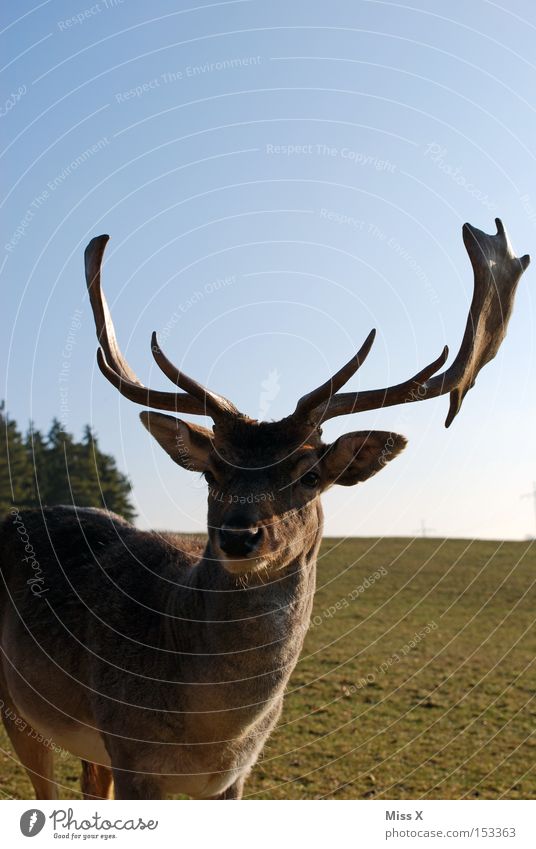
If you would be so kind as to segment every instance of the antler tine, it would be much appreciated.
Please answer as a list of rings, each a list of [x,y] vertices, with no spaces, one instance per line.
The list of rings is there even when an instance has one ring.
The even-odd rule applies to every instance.
[[[97,337],[101,346],[97,353],[98,365],[105,377],[126,397],[136,403],[150,406],[156,409],[178,412],[185,412],[198,415],[217,415],[221,412],[215,403],[210,405],[206,403],[193,393],[170,393],[150,389],[142,384],[123,356],[116,339],[112,318],[101,285],[101,268],[104,252],[109,239],[109,235],[102,235],[91,240],[85,251],[85,272],[88,291],[95,322]],[[191,385],[200,386],[192,380]]]
[[[428,396],[427,382],[445,363],[448,357],[449,349],[446,345],[439,357],[409,379],[397,385],[377,390],[370,390],[357,393],[341,393],[333,397],[323,409],[314,412],[319,421],[350,413],[367,411],[384,407],[423,399]]]
[[[97,353],[97,363],[102,373],[117,390],[126,398],[138,404],[177,413],[182,412],[199,415],[207,415],[208,411],[199,400],[182,393],[171,393],[149,389],[142,384],[122,377],[107,361],[102,348],[98,348]]]
[[[98,340],[103,349],[105,357],[113,369],[123,378],[136,383],[140,382],[122,355],[116,339],[113,323],[106,299],[101,287],[101,268],[104,252],[110,237],[106,234],[93,238],[86,248],[84,256],[87,287],[94,318]]]
[[[153,331],[151,339],[151,351],[156,362],[165,375],[178,386],[183,389],[190,395],[203,403],[207,410],[211,410],[215,413],[222,414],[238,415],[239,411],[228,399],[211,391],[178,369],[164,354],[158,342],[156,331]]]
[[[292,417],[299,418],[305,418],[312,411],[320,407],[324,401],[334,397],[340,388],[345,385],[348,381],[356,372],[364,362],[370,351],[376,335],[376,331],[374,328],[369,334],[365,341],[357,353],[337,372],[327,381],[323,384],[302,397],[298,402]]]
[[[463,239],[474,271],[474,292],[460,349],[452,365],[440,375],[434,373],[445,363],[448,352],[446,348],[438,359],[409,380],[397,385],[377,390],[333,395],[325,405],[313,411],[315,421],[325,420],[340,415],[433,398],[447,393],[451,395],[449,412],[445,424],[447,428],[458,413],[465,395],[474,384],[479,371],[495,356],[505,336],[512,310],[518,282],[531,261],[529,255],[516,258],[501,220],[496,218],[497,234],[489,235],[468,224],[463,225]]]

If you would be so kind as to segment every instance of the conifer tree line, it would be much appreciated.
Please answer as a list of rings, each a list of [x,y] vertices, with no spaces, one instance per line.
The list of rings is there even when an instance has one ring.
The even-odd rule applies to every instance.
[[[72,435],[64,430],[58,420],[54,419],[46,436],[31,424],[26,433],[21,432],[16,422],[6,412],[4,402],[0,402],[0,518],[11,508],[50,506],[59,504],[103,508],[119,514],[129,521],[135,518],[135,513],[131,499],[131,485],[127,477],[118,470],[115,459],[100,450],[96,435],[88,424],[84,429],[82,439],[79,443]]]

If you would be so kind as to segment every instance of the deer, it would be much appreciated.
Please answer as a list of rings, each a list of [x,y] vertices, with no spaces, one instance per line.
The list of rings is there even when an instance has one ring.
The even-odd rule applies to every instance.
[[[368,356],[376,334],[373,329],[357,353],[329,379],[300,398],[293,413],[278,421],[257,421],[240,412],[233,403],[182,372],[165,356],[153,332],[150,351],[163,374],[181,391],[158,391],[142,384],[121,353],[101,283],[101,267],[108,236],[94,237],[85,250],[85,275],[99,343],[97,361],[102,374],[128,400],[152,409],[140,413],[142,424],[177,465],[204,475],[208,485],[207,538],[193,541],[175,533],[142,531],[111,512],[69,505],[27,510],[14,506],[0,530],[0,698],[6,731],[39,799],[58,798],[53,747],[67,751],[82,761],[81,791],[84,798],[159,799],[181,794],[194,799],[237,800],[243,796],[245,782],[280,716],[287,683],[298,660],[310,620],[323,522],[321,494],[330,487],[359,485],[380,471],[405,448],[406,438],[396,433],[368,430],[345,433],[331,443],[322,441],[322,428],[331,418],[451,395],[446,427],[450,426],[481,368],[494,358],[506,334],[517,285],[531,258],[515,256],[501,220],[496,219],[497,234],[489,235],[465,223],[463,239],[474,273],[474,291],[459,352],[447,369],[448,348],[414,376],[398,384],[375,390],[341,391]],[[211,418],[210,428],[177,417],[178,413]]]

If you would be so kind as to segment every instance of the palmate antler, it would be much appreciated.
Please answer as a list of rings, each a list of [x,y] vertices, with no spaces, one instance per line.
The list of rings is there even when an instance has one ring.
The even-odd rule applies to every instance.
[[[408,380],[400,384],[381,389],[358,392],[338,393],[340,389],[362,364],[371,347],[375,332],[371,333],[357,355],[328,381],[299,400],[293,417],[317,424],[337,416],[433,398],[450,393],[450,407],[445,424],[449,426],[459,411],[465,395],[473,385],[480,369],[494,358],[505,336],[519,279],[530,263],[529,255],[516,258],[501,220],[496,218],[497,234],[489,235],[468,224],[463,225],[463,238],[474,272],[474,293],[461,346],[453,363],[446,371],[436,374],[448,357],[447,346],[435,361]]]

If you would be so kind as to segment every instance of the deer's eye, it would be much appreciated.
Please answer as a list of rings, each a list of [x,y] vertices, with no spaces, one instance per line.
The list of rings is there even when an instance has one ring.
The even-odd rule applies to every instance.
[[[318,484],[320,479],[320,475],[313,471],[309,471],[302,476],[300,480],[301,484],[309,488],[316,488]]]

